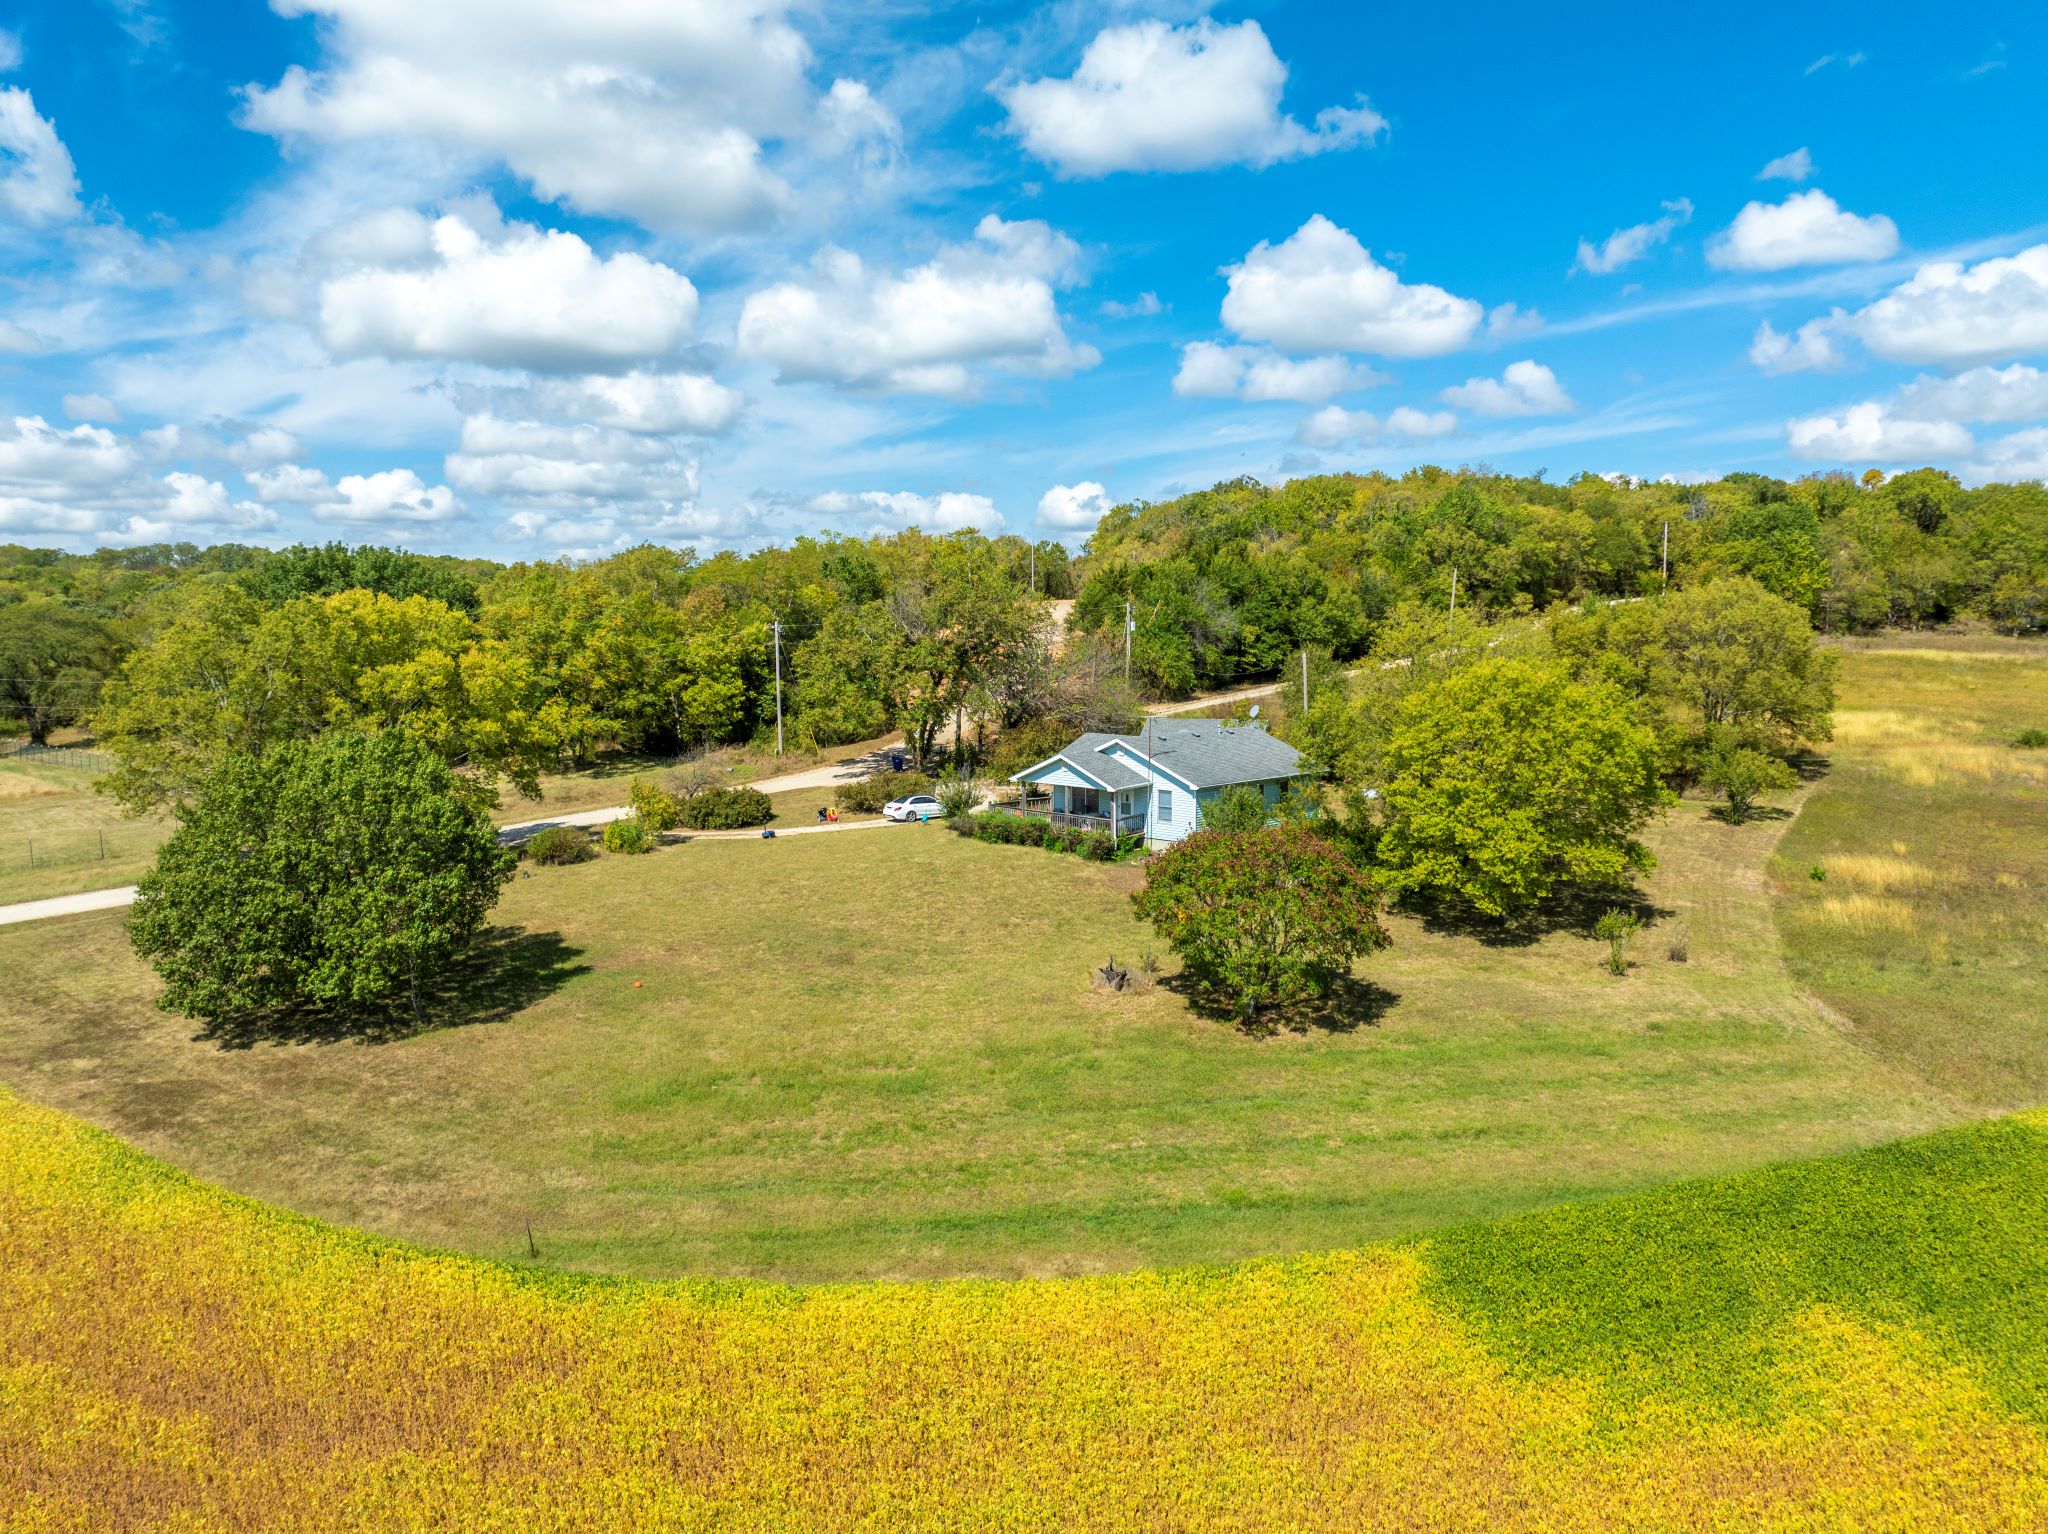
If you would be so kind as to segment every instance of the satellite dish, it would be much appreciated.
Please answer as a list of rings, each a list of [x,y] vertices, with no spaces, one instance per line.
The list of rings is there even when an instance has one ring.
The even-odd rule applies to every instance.
[[[1260,713],[1260,705],[1253,704],[1249,711],[1250,718],[1257,718]]]

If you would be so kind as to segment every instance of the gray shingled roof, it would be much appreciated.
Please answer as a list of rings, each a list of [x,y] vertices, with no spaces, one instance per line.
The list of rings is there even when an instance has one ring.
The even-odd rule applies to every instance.
[[[1113,790],[1145,786],[1151,779],[1142,769],[1103,754],[1104,748],[1120,740],[1142,754],[1149,754],[1160,767],[1199,789],[1293,777],[1300,770],[1298,753],[1257,725],[1232,725],[1217,719],[1154,719],[1146,730],[1132,735],[1084,733],[1059,754]]]

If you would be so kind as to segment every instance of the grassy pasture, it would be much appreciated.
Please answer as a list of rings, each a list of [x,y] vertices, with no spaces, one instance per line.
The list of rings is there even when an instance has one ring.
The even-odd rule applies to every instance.
[[[126,819],[112,801],[93,792],[94,770],[0,758],[0,904],[130,883],[153,864],[157,848],[172,827],[165,819]]]
[[[1925,645],[1866,642],[1847,651],[1830,771],[1809,796],[1771,866],[1785,948],[1794,974],[1833,1010],[1876,1057],[1910,1069],[1965,1112],[1998,1111],[2048,1100],[2048,759],[2048,750],[2015,748],[2011,742],[2023,727],[2048,727],[2048,645],[1975,636],[1942,636]]]
[[[1725,827],[1692,802],[1656,833],[1663,864],[1646,891],[1658,917],[1621,981],[1601,970],[1602,945],[1569,929],[1518,947],[1397,917],[1395,947],[1364,967],[1366,986],[1320,1024],[1258,1041],[1197,1015],[1170,982],[1135,997],[1092,992],[1087,972],[1111,953],[1128,962],[1155,944],[1128,909],[1137,871],[906,827],[780,840],[701,841],[517,879],[500,907],[495,976],[458,982],[445,1029],[391,1041],[224,1047],[152,1008],[153,978],[130,957],[112,913],[0,931],[0,964],[40,978],[0,996],[0,1081],[112,1129],[208,1179],[328,1219],[507,1259],[523,1256],[529,1219],[543,1263],[600,1272],[741,1274],[795,1279],[1079,1273],[1328,1247],[1892,1138],[1951,1118],[1914,1075],[1859,1049],[1788,980],[1774,941],[1764,868],[1783,822]],[[1689,935],[1689,963],[1664,957],[1677,930]]]
[[[0,759],[0,905],[132,883],[153,865],[157,848],[175,826],[168,817],[128,818],[112,801],[93,792],[94,770]],[[668,760],[614,753],[579,771],[543,777],[541,799],[528,799],[508,786],[502,789],[498,822],[519,822],[624,803],[633,777],[642,773],[662,780],[673,768]],[[741,748],[717,753],[712,758],[734,785],[863,755],[885,742],[873,741],[782,757]],[[785,791],[775,795],[778,828],[814,822],[817,805],[831,803],[831,789]]]
[[[2024,1531],[2048,1523],[2048,1257],[2048,1120],[2030,1114],[1838,1158],[1700,1182],[1408,1244],[1237,1266],[1043,1282],[817,1286],[582,1280],[421,1251],[313,1224],[204,1187],[83,1126],[0,1093],[0,1507],[11,1527],[525,1531],[609,1528],[717,1530],[1769,1530]]]

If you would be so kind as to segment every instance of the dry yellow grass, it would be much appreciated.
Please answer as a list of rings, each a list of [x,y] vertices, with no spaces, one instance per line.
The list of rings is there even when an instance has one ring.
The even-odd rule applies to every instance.
[[[1833,742],[1838,747],[1919,742],[1939,738],[1938,730],[1924,716],[1913,715],[1890,709],[1843,709],[1837,710],[1834,716]]]
[[[1894,890],[1923,888],[1934,884],[1934,873],[1931,868],[1898,855],[1872,854],[1831,854],[1820,859],[1820,865],[1827,874],[1830,883],[1839,882],[1882,893]]]
[[[1857,894],[1845,896],[1827,896],[1811,906],[1811,916],[1824,923],[1869,931],[1879,930],[1910,931],[1914,925],[1912,907],[1904,901],[1884,896]]]

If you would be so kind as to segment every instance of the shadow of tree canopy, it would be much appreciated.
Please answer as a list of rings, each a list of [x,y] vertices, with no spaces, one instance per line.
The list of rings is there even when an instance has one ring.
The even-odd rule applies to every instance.
[[[1832,758],[1810,749],[1802,749],[1791,754],[1787,759],[1787,763],[1803,784],[1810,784],[1825,778],[1831,770]]]
[[[1404,897],[1397,907],[1433,934],[1466,937],[1489,947],[1527,947],[1552,934],[1571,930],[1589,935],[1599,918],[1615,908],[1633,914],[1646,929],[1677,914],[1673,910],[1655,905],[1637,888],[1563,888],[1531,911],[1508,917],[1494,917],[1454,898],[1418,893]]]
[[[570,946],[558,932],[537,933],[514,927],[487,928],[450,967],[421,989],[425,1024],[418,1023],[402,994],[379,1003],[346,1007],[305,1005],[208,1022],[194,1038],[227,1049],[246,1049],[260,1043],[290,1044],[381,1043],[438,1030],[501,1022],[537,1002],[592,967],[579,961],[583,950]]]
[[[1237,1026],[1251,1036],[1271,1036],[1281,1032],[1304,1033],[1312,1031],[1349,1034],[1363,1027],[1376,1027],[1400,1000],[1400,994],[1369,980],[1349,976],[1339,979],[1324,996],[1263,1008],[1251,1026],[1246,1027],[1237,1008],[1193,977],[1179,973],[1160,977],[1159,986],[1183,998],[1193,1012],[1206,1019]]]
[[[1752,805],[1747,812],[1737,815],[1725,802],[1708,806],[1705,813],[1707,818],[1729,825],[1738,825],[1753,822],[1764,822],[1788,820],[1793,818],[1795,811],[1785,808],[1760,804]]]

